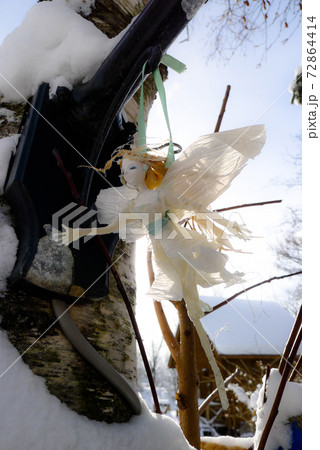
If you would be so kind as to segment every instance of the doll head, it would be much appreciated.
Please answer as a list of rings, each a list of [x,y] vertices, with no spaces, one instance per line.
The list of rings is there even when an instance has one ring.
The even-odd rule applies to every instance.
[[[128,187],[141,188],[139,187],[145,188],[146,186],[145,182],[146,174],[148,170],[148,165],[143,163],[139,161],[133,160],[128,157],[124,157],[121,162],[121,171],[122,181],[124,185],[125,183]]]
[[[130,150],[121,149],[115,151],[112,156],[103,169],[97,169],[98,171],[105,172],[111,168],[113,162],[115,161],[121,166],[121,181],[129,186],[135,187],[140,186],[144,182],[147,188],[152,190],[158,188],[161,184],[163,178],[167,170],[165,166],[166,156],[160,156],[150,152],[142,151],[141,148],[133,148]]]

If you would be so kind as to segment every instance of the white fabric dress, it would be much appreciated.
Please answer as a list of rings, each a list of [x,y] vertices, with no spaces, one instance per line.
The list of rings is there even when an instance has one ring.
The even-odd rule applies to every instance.
[[[220,250],[233,248],[228,239],[224,237],[223,228],[227,226],[229,234],[247,240],[250,236],[247,230],[234,223],[230,225],[218,214],[213,214],[206,208],[229,187],[232,181],[240,172],[248,160],[259,154],[265,142],[265,126],[257,125],[203,136],[186,149],[167,171],[158,190],[146,190],[141,193],[126,186],[111,188],[101,191],[97,198],[98,219],[101,224],[119,224],[118,230],[127,241],[131,241],[145,234],[151,238],[155,268],[155,279],[151,291],[152,297],[156,300],[185,300],[189,315],[195,326],[215,376],[223,407],[227,409],[228,403],[220,371],[214,358],[210,343],[199,320],[204,314],[197,290],[197,285],[208,287],[222,282],[231,284],[239,281],[239,275],[228,272],[225,268],[227,257]],[[197,226],[193,229],[183,227],[183,220],[193,216]],[[125,221],[119,221],[119,212],[125,215]]]

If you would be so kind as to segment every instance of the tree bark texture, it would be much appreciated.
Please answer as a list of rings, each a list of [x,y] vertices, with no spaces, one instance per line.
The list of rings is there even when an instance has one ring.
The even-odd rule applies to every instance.
[[[50,301],[13,288],[0,301],[1,327],[7,331],[8,338],[23,356],[24,360],[35,374],[44,377],[49,391],[76,412],[95,420],[109,422],[124,422],[130,419],[132,413],[131,409],[102,376],[89,366],[73,348],[56,323],[52,326],[55,320]],[[113,367],[134,383],[136,379],[136,347],[133,331],[126,308],[111,274],[109,295],[99,301],[79,299],[69,311],[75,323],[87,339],[106,359]],[[85,18],[90,20],[104,33],[111,37],[119,33],[143,7],[146,1],[126,0],[97,0],[90,16]],[[121,256],[116,265],[133,306],[135,302],[134,246],[120,241],[115,252],[114,260]],[[3,103],[0,98],[0,139],[18,132],[24,109],[24,104]],[[128,103],[126,108],[128,119],[137,123],[139,98],[139,92]],[[156,89],[152,79],[145,84],[146,112],[148,112],[155,97]],[[161,72],[166,73],[164,66]]]
[[[176,367],[178,375],[178,386],[177,401],[179,409],[179,417],[180,425],[189,443],[196,448],[200,450],[200,435],[198,405],[198,380],[196,368],[196,362],[195,329],[193,324],[188,315],[184,301],[174,303],[178,311],[180,328],[180,350],[176,360]]]
[[[171,330],[160,302],[154,301],[154,305],[159,324],[165,341],[173,359],[174,359],[178,377],[178,391],[176,395],[179,413],[179,420],[181,428],[185,436],[191,445],[200,450],[200,428],[198,406],[198,397],[199,385],[197,372],[196,343],[196,331],[194,326],[188,315],[184,300],[171,302],[175,305],[178,312],[179,320],[179,334],[180,342],[176,339]],[[151,251],[148,251],[147,259],[150,287],[154,281],[154,273],[152,265],[152,256]]]
[[[7,331],[9,339],[22,355],[24,360],[35,374],[44,377],[49,391],[75,411],[95,420],[110,422],[125,422],[131,417],[132,413],[126,402],[115,391],[110,384],[77,353],[62,332],[57,322],[52,326],[55,321],[50,301],[26,294],[25,292],[12,290],[0,302],[1,327]],[[114,280],[110,276],[110,290],[108,296],[99,301],[79,299],[69,311],[76,325],[94,348],[117,370],[133,383],[135,383],[136,371],[136,347],[131,325],[124,303],[120,298]],[[125,282],[129,296],[134,305],[134,281],[132,277],[134,270],[132,256],[124,255],[117,265],[120,272],[125,273]],[[124,244],[120,241],[117,252],[120,255],[124,249]]]

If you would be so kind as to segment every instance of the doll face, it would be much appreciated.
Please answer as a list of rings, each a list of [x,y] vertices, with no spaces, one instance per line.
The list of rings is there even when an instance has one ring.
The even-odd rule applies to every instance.
[[[122,175],[124,179],[128,186],[137,188],[145,185],[144,179],[145,180],[146,173],[148,166],[140,162],[132,160],[128,158],[124,158],[122,162]]]

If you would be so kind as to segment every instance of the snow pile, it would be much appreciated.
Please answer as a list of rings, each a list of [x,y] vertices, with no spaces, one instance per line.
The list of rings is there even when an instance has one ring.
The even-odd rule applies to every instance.
[[[247,407],[253,411],[256,410],[259,392],[260,392],[261,385],[260,384],[254,392],[247,392],[240,386],[236,383],[229,383],[227,389],[227,390],[231,390],[237,397],[240,402],[244,403]]]
[[[29,10],[22,24],[6,37],[0,49],[0,65],[1,69],[0,84],[0,97],[4,96],[5,101],[21,101],[33,95],[42,82],[49,82],[51,89],[51,94],[55,93],[57,86],[65,86],[69,88],[78,83],[83,83],[89,81],[105,59],[121,38],[126,29],[113,39],[109,39],[90,22],[79,15],[73,9],[68,7],[63,0],[52,2],[42,2],[35,5]],[[71,3],[80,4],[79,0],[75,0]]]
[[[15,122],[15,123],[19,122],[19,120],[15,115],[14,111],[4,108],[1,107],[0,110],[0,125],[3,121],[3,119],[4,119],[9,122]]]
[[[174,389],[171,393],[167,388],[163,387],[156,386],[157,393],[159,401],[160,408],[162,413],[166,414],[166,416],[171,417],[176,423],[180,423],[179,422],[177,411],[178,408],[176,403],[175,396],[172,392],[176,393]],[[139,388],[139,392],[143,399],[146,403],[150,410],[152,410],[154,406],[153,398],[150,387],[147,383],[143,383]]]
[[[9,208],[7,207],[0,206],[0,298],[6,289],[6,280],[12,272],[15,262],[18,245],[18,240],[17,238],[9,217]],[[18,142],[19,136],[18,134],[0,139],[0,195],[3,194],[4,185],[8,169],[11,154],[15,152],[16,146]]]
[[[0,302],[2,294],[6,291],[6,280],[10,275],[13,269],[15,263],[17,250],[18,246],[18,240],[15,233],[8,215],[9,209],[8,207],[2,207],[1,205],[0,210]]]
[[[292,445],[292,434],[289,419],[302,415],[302,384],[289,381],[286,385],[279,407],[279,411],[274,422],[264,450],[274,450],[281,448],[284,450],[289,450]],[[241,448],[248,449],[252,446],[257,449],[272,407],[281,379],[281,375],[277,369],[272,369],[269,377],[267,381],[266,403],[263,403],[265,390],[264,388],[265,380],[260,390],[257,403],[257,412],[256,431],[254,437],[250,438],[235,438],[230,436],[208,437],[200,438],[203,442],[220,444],[227,447],[238,446]],[[228,387],[235,391],[237,395],[241,393],[239,386],[229,384]],[[244,391],[242,397],[240,394],[239,400],[245,402]],[[249,400],[254,401],[255,394]]]
[[[302,387],[301,383],[289,382],[286,385],[281,401],[278,414],[274,422],[264,450],[273,450],[278,448],[281,446],[283,450],[287,450],[291,448],[291,431],[289,422],[289,418],[298,416],[302,414]],[[262,388],[259,395],[257,413],[255,440],[258,444],[271,410],[281,379],[281,375],[277,369],[272,369],[269,377],[267,381],[267,401],[263,405],[264,393],[264,388]]]
[[[3,195],[3,191],[4,185],[6,178],[9,164],[12,152],[14,154],[18,141],[20,135],[16,134],[0,139],[0,195]]]
[[[94,450],[104,449],[157,450],[189,450],[193,448],[187,442],[177,424],[171,419],[163,415],[152,414],[144,403],[142,415],[133,417],[127,424],[108,424],[92,421],[71,411],[55,397],[48,393],[43,379],[34,375],[26,365],[20,359],[13,365],[19,356],[17,350],[10,344],[4,331],[0,331],[0,445],[0,449],[11,450],[23,449],[28,450],[53,450],[57,449]]]
[[[239,438],[228,436],[220,436],[218,437],[203,437],[201,438],[201,442],[206,443],[214,443],[224,447],[222,448],[235,448],[248,449],[252,446],[254,442],[253,438],[249,437],[245,438]],[[206,448],[210,449],[210,448],[209,444],[208,446],[203,445],[202,449],[206,450]]]

